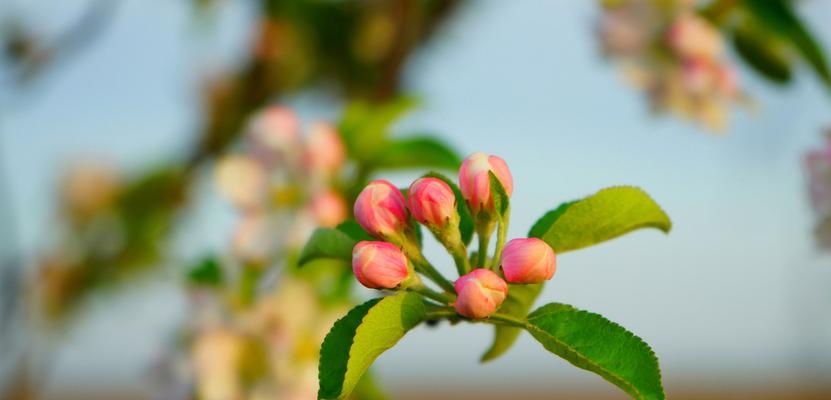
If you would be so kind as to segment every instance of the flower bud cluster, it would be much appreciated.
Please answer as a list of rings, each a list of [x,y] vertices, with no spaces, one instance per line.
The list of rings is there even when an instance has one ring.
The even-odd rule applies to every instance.
[[[388,181],[378,180],[369,183],[358,196],[354,206],[354,215],[361,227],[379,241],[363,241],[354,246],[352,262],[353,272],[360,283],[369,288],[391,290],[411,290],[448,306],[452,305],[460,316],[475,319],[486,318],[496,313],[509,293],[509,284],[537,284],[551,279],[556,269],[556,254],[544,241],[534,238],[518,238],[505,243],[501,240],[497,241],[494,257],[476,257],[483,262],[472,269],[466,243],[462,239],[460,210],[471,216],[477,235],[481,236],[479,254],[488,254],[488,240],[494,224],[500,224],[500,232],[506,232],[508,216],[495,208],[496,189],[492,187],[490,173],[494,175],[509,197],[513,191],[513,179],[505,161],[496,156],[476,152],[464,160],[459,171],[459,198],[450,183],[438,177],[428,176],[414,180],[405,194]],[[454,258],[460,277],[452,284],[422,256],[414,235],[415,223],[424,225]],[[443,289],[444,293],[435,292],[422,284],[419,273],[432,280]]]
[[[620,65],[625,75],[634,85],[647,93],[653,106],[658,110],[667,111],[698,122],[715,131],[726,126],[728,107],[741,99],[736,70],[726,57],[724,39],[716,27],[696,13],[694,1],[678,1],[663,3],[639,0],[624,0],[604,3],[604,9],[598,27],[598,38],[604,53]]]

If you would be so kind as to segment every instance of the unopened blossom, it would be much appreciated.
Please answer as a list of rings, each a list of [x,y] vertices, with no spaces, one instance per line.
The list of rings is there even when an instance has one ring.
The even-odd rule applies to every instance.
[[[458,297],[454,305],[455,308],[459,314],[469,318],[477,319],[486,318],[498,310],[507,295],[508,287],[505,281],[501,279],[498,275],[490,270],[481,268],[476,269],[461,277],[456,281],[454,286]]]
[[[456,207],[456,198],[454,193],[448,184],[437,178],[427,177],[418,179],[411,185],[407,193],[408,209],[415,220],[433,229],[441,229],[452,221],[458,221],[458,213]]]
[[[464,160],[460,168],[459,177],[460,189],[474,216],[483,211],[489,213],[494,211],[494,201],[490,181],[489,172],[493,172],[504,188],[508,196],[512,195],[513,183],[511,174],[505,161],[500,157],[478,152],[471,155]]]
[[[376,237],[385,239],[402,233],[409,224],[407,211],[403,194],[389,182],[384,180],[376,180],[367,185],[360,193],[354,204],[354,212],[356,220],[367,232]]]
[[[255,158],[243,155],[229,155],[220,160],[215,170],[215,180],[218,190],[233,204],[240,209],[249,210],[261,208],[269,179],[264,168]]]
[[[556,270],[556,257],[554,252],[548,244],[537,238],[521,238],[511,240],[505,245],[502,256],[502,268],[506,280],[511,283],[534,284],[543,282],[552,278]]]
[[[370,241],[361,241],[354,247],[352,255],[352,266],[354,274],[360,283],[366,287],[376,289],[391,289],[396,287],[409,276],[408,259],[399,248],[391,243]]]

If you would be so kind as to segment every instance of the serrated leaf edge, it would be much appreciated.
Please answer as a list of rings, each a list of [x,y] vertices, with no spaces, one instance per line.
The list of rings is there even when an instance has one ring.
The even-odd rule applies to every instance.
[[[534,330],[543,333],[561,346],[569,352],[577,356],[581,359],[610,375],[634,392],[640,399],[647,399],[640,391],[617,374],[613,373],[602,367],[593,361],[583,356],[573,348],[565,344],[554,336],[533,324],[531,319],[537,319],[538,317],[563,311],[562,309],[545,312],[538,312],[550,305],[555,305],[561,307],[566,307],[568,312],[596,316],[623,330],[625,334],[636,339],[645,346],[651,359],[657,367],[658,377],[658,381],[660,385],[662,398],[666,398],[666,394],[663,386],[663,379],[658,358],[653,349],[644,340],[616,322],[610,320],[600,314],[578,309],[572,306],[560,303],[550,303],[537,309],[528,316],[525,329],[529,331]]]

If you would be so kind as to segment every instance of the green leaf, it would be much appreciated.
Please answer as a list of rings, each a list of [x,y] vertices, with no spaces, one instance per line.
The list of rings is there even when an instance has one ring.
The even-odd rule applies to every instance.
[[[339,125],[339,129],[350,155],[357,160],[365,162],[372,159],[388,141],[391,125],[404,114],[417,106],[418,102],[413,97],[400,97],[381,104],[374,104],[363,101],[357,101],[350,103],[345,112]]]
[[[412,137],[390,141],[381,147],[370,164],[377,168],[394,169],[417,168],[430,168],[457,169],[462,161],[454,150],[444,143],[433,137]]]
[[[528,237],[536,237],[538,238],[545,234],[546,232],[551,226],[569,207],[578,201],[571,201],[563,203],[555,209],[548,212],[533,225],[529,232]]]
[[[460,230],[463,242],[467,245],[472,239],[474,227],[473,226],[473,220],[470,211],[458,186],[449,178],[437,172],[431,172],[424,175],[423,177],[430,177],[440,179],[450,186],[455,195],[456,201],[456,205],[460,218]]]
[[[353,391],[353,395],[349,399],[362,400],[390,400],[381,389],[371,371],[363,376],[358,383]]]
[[[791,68],[786,54],[779,40],[768,35],[763,34],[760,30],[747,27],[740,27],[733,32],[733,43],[738,54],[746,64],[773,83],[784,84],[790,81],[792,77]]]
[[[668,233],[671,228],[671,221],[659,206],[643,191],[634,187],[623,186],[604,189],[587,198],[560,206],[557,210],[548,213],[533,226],[531,236],[540,238],[550,245],[557,253],[583,248],[609,240],[640,228],[655,228]]]
[[[348,396],[377,357],[393,346],[411,329],[425,319],[425,306],[419,295],[408,292],[402,292],[394,296],[371,300],[354,308],[343,318],[337,321],[327,335],[321,347],[319,370],[320,389],[318,395],[318,399],[342,399]]]
[[[765,26],[776,32],[785,39],[789,40],[794,47],[810,65],[827,86],[831,86],[831,70],[826,57],[820,45],[802,22],[794,10],[790,1],[782,0],[744,0],[745,7]]]
[[[488,171],[490,182],[491,192],[493,193],[494,203],[494,207],[503,219],[506,215],[510,207],[510,199],[500,180],[497,177],[492,171]]]
[[[201,286],[206,286],[213,287],[221,285],[224,279],[222,268],[215,257],[206,257],[201,260],[188,271],[187,276],[187,281],[191,284]]]
[[[499,310],[500,313],[506,314],[523,319],[527,315],[536,299],[542,291],[543,285],[541,284],[521,285],[509,284],[508,294]],[[481,358],[482,362],[490,361],[500,356],[508,351],[516,341],[521,332],[520,328],[499,325],[494,327],[495,331],[494,340],[491,346]]]
[[[336,229],[346,234],[357,242],[362,241],[372,241],[376,239],[369,234],[354,220],[350,219],[339,224]]]
[[[564,304],[552,303],[539,308],[528,316],[526,330],[548,350],[576,366],[595,373],[617,386],[636,399],[665,399],[658,361],[652,349],[641,339],[617,324],[597,314],[579,310]]]
[[[352,255],[352,250],[359,241],[341,230],[332,228],[318,228],[313,233],[301,251],[297,264],[301,266],[313,260],[322,258],[329,259],[336,259],[350,262]]]

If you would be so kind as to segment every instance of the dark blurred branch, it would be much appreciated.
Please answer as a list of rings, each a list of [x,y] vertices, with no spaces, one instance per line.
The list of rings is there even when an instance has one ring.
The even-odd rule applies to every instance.
[[[54,69],[63,62],[68,61],[77,56],[90,46],[100,35],[112,19],[118,5],[119,0],[93,0],[76,22],[50,42],[41,42],[32,34],[28,32],[24,28],[18,27],[7,33],[8,37],[4,43],[6,52],[15,62],[17,68],[15,80],[21,84],[30,82],[40,76],[49,68]]]
[[[382,101],[392,97],[399,91],[402,70],[408,57],[420,42],[425,42],[438,27],[461,2],[456,0],[441,1],[434,5],[432,9],[424,11],[424,8],[431,8],[430,4],[417,0],[398,0],[392,5],[396,28],[398,27],[390,57],[384,62],[381,81],[374,95],[375,100]],[[430,17],[425,17],[426,13]]]

